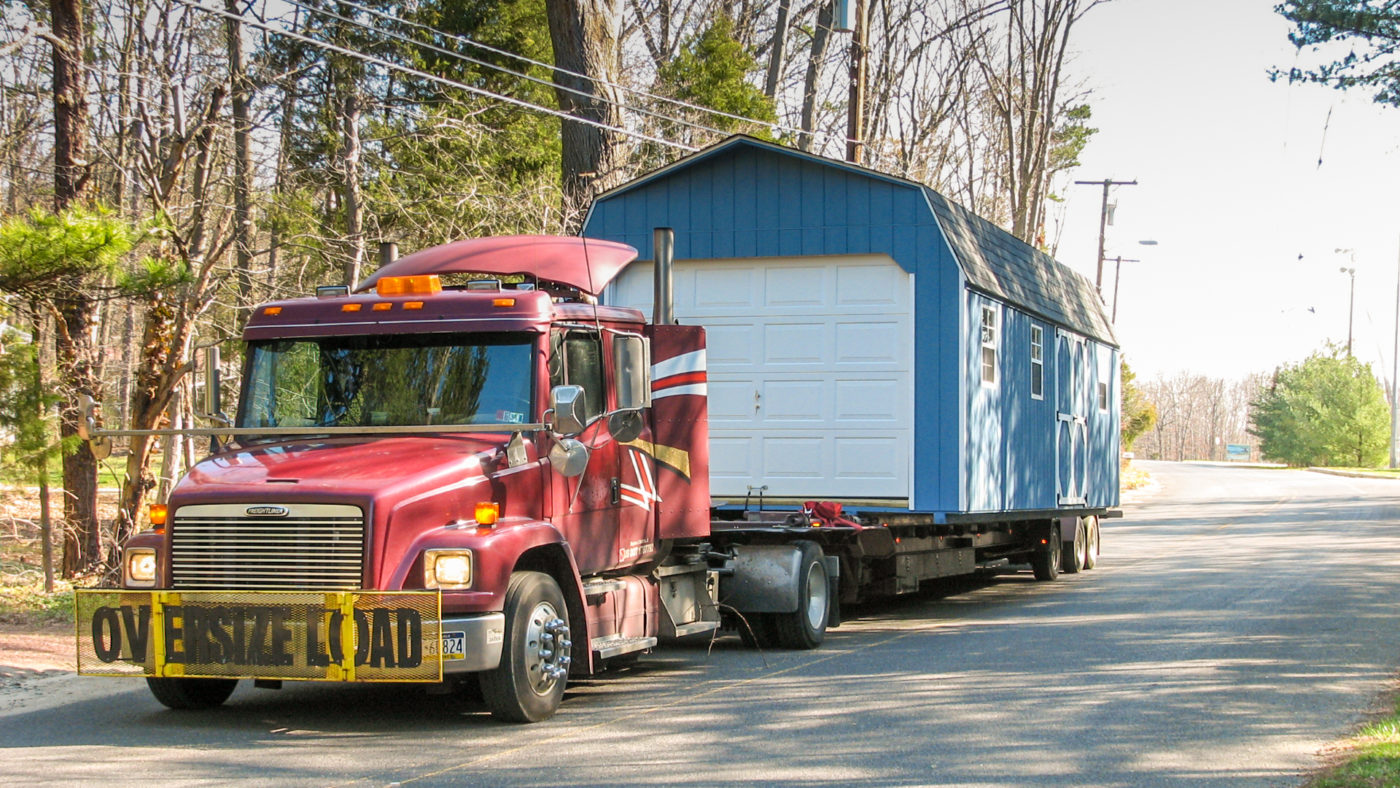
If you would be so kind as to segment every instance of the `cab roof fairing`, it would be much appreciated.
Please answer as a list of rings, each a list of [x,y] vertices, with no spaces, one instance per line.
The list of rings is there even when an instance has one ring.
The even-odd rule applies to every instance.
[[[356,286],[357,293],[369,290],[383,277],[457,273],[475,273],[505,275],[523,274],[547,281],[560,283],[596,297],[639,254],[633,246],[616,242],[569,236],[541,236],[522,235],[467,239],[425,249],[407,255],[384,266]]]

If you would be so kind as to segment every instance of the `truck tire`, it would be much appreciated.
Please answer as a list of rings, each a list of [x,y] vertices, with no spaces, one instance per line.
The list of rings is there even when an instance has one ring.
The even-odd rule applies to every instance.
[[[1070,574],[1078,573],[1085,567],[1088,541],[1087,528],[1085,518],[1076,518],[1076,522],[1073,545],[1062,546],[1061,557],[1061,571]]]
[[[814,649],[823,642],[828,622],[830,598],[830,585],[822,550],[815,542],[805,541],[794,542],[800,553],[799,569],[797,579],[798,609],[791,613],[769,614],[777,645],[784,648],[806,650]]]
[[[1099,517],[1086,517],[1088,538],[1086,544],[1085,559],[1083,565],[1086,570],[1094,569],[1097,564],[1100,551],[1100,530]]]
[[[521,723],[542,721],[552,716],[561,703],[571,662],[568,613],[563,595],[556,581],[549,575],[538,572],[516,572],[510,576],[504,602],[505,629],[503,650],[499,667],[479,675],[482,694],[493,716],[502,720]]]
[[[195,710],[215,707],[224,703],[232,694],[238,683],[237,679],[203,678],[169,678],[147,677],[147,683],[153,695],[160,703],[169,708],[183,710]]]
[[[1062,558],[1062,552],[1059,528],[1057,524],[1051,528],[1047,543],[1038,547],[1031,553],[1030,562],[1036,580],[1045,582],[1057,580],[1059,574],[1060,565]]]

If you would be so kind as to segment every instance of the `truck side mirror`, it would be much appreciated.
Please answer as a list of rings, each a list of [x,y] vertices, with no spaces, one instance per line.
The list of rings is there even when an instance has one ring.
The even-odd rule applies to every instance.
[[[613,337],[613,346],[616,396],[619,410],[634,410],[651,406],[650,363],[650,348],[647,338],[635,335],[620,334]]]
[[[586,393],[580,385],[557,385],[550,391],[549,407],[553,414],[552,428],[554,432],[568,436],[576,435],[582,432],[585,426],[586,410]]]
[[[221,414],[220,389],[220,352],[218,346],[211,346],[204,349],[204,386],[202,407],[203,411],[202,415],[208,417],[216,417]]]

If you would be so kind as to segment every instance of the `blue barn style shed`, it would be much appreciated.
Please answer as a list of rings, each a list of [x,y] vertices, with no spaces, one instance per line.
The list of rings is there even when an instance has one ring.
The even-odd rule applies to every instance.
[[[601,195],[590,209],[583,234],[634,245],[644,258],[630,265],[604,295],[608,302],[650,310],[653,228],[674,228],[676,318],[707,327],[712,495],[720,502],[738,502],[761,489],[768,500],[835,499],[857,506],[949,516],[1098,509],[1118,506],[1120,386],[1117,343],[1092,282],[924,185],[747,137],[735,137]]]

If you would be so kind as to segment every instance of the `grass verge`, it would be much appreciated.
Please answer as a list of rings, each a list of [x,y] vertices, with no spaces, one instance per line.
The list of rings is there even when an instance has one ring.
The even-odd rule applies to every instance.
[[[1337,762],[1311,778],[1303,788],[1380,788],[1400,785],[1400,704],[1389,715],[1366,725],[1339,745],[1333,755]]]

